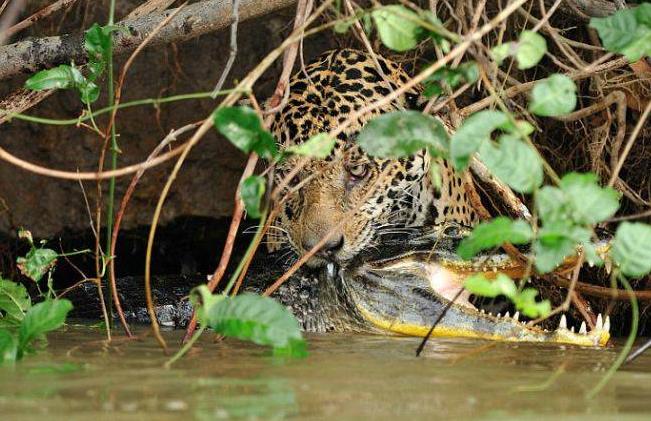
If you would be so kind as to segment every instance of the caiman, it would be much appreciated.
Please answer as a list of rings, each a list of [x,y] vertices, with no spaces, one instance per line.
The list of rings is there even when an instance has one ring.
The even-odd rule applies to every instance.
[[[272,295],[295,315],[303,329],[308,332],[360,332],[417,336],[425,336],[446,306],[447,310],[432,332],[433,336],[465,337],[517,342],[544,342],[585,346],[605,346],[610,336],[610,319],[599,315],[594,329],[588,332],[584,323],[577,329],[568,326],[565,316],[561,317],[559,327],[551,332],[529,324],[517,314],[493,310],[495,314],[481,309],[476,298],[464,291],[450,304],[462,287],[462,283],[470,274],[483,273],[490,278],[500,271],[517,279],[524,271],[524,266],[504,254],[479,255],[471,261],[463,261],[453,253],[462,237],[454,233],[426,232],[415,231],[412,235],[386,238],[382,249],[361,254],[355,264],[343,269],[338,269],[330,265],[324,270],[301,269],[286,282]],[[185,277],[154,277],[154,290],[157,314],[162,326],[183,327],[191,315],[191,306],[185,298],[194,285],[205,282],[205,279],[192,279]],[[246,291],[261,292],[287,269],[289,262],[281,262],[272,254],[256,258],[245,281]],[[121,278],[118,283],[127,317],[130,322],[149,322],[140,278]],[[94,286],[87,284],[71,296],[78,316],[96,316],[99,306]]]

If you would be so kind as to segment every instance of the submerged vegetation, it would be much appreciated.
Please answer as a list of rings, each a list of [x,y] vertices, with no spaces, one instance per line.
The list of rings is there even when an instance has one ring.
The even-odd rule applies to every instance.
[[[347,1],[324,1],[310,14],[301,0],[292,34],[231,90],[216,85],[220,100],[205,119],[174,131],[140,164],[118,169],[118,110],[130,105],[165,104],[166,98],[120,103],[125,73],[141,49],[186,6],[169,13],[126,61],[117,85],[113,86],[113,38],[130,30],[114,21],[114,0],[107,25],[94,24],[84,33],[85,64],[64,64],[35,73],[23,85],[32,92],[66,88],[77,92],[83,108],[76,125],[92,130],[104,144],[97,173],[63,172],[27,165],[21,160],[8,161],[37,173],[76,180],[97,180],[99,196],[94,220],[96,272],[94,279],[104,300],[107,335],[111,339],[113,312],[119,317],[127,335],[131,335],[120,306],[113,267],[121,256],[113,254],[121,220],[143,171],[179,156],[159,197],[151,223],[145,267],[145,285],[154,335],[165,350],[168,346],[160,334],[151,298],[151,250],[164,201],[190,150],[213,128],[250,158],[239,185],[234,214],[222,257],[209,282],[193,290],[190,299],[197,313],[187,330],[186,343],[170,363],[184,355],[207,326],[219,334],[270,347],[274,355],[307,356],[307,344],[291,311],[268,296],[318,250],[318,244],[266,289],[264,295],[237,294],[252,258],[284,200],[273,180],[274,166],[291,155],[301,158],[296,171],[311,159],[325,159],[335,147],[335,139],[349,124],[377,108],[377,103],[366,104],[327,132],[319,133],[302,144],[281,150],[269,129],[270,119],[283,102],[287,80],[282,78],[266,109],[261,109],[253,86],[274,60],[285,54],[290,71],[297,53],[297,41],[325,29],[343,38],[353,31],[371,48],[368,37],[378,40],[390,54],[403,53],[421,66],[415,77],[382,98],[388,102],[412,86],[422,85],[426,112],[401,110],[374,117],[360,132],[356,142],[372,157],[404,158],[426,149],[431,157],[449,161],[457,171],[468,173],[480,164],[506,193],[501,197],[512,209],[527,203],[532,213],[486,218],[458,245],[457,254],[465,260],[502,247],[514,258],[526,262],[527,272],[519,281],[501,273],[494,276],[470,275],[463,285],[468,293],[484,297],[506,297],[517,310],[537,323],[582,303],[574,299],[583,263],[607,269],[610,291],[627,293],[632,311],[628,340],[612,369],[617,370],[633,346],[640,317],[636,295],[630,281],[651,274],[651,225],[643,221],[644,215],[615,217],[622,209],[623,195],[619,175],[647,121],[651,108],[648,98],[625,142],[612,147],[608,171],[569,171],[560,175],[546,158],[535,138],[547,133],[540,119],[553,118],[567,123],[612,106],[603,93],[598,103],[585,106],[585,88],[578,81],[595,75],[622,55],[625,65],[651,56],[651,4],[644,3],[601,18],[593,17],[588,26],[596,31],[601,47],[567,39],[548,23],[560,1],[523,27],[507,28],[510,17],[517,12],[529,14],[526,0],[513,0],[503,7],[485,11],[486,2],[479,1],[477,14],[465,20],[409,3],[360,5]],[[52,275],[61,254],[34,242],[26,230],[20,233],[31,249],[15,263],[37,292],[33,297],[21,283],[0,277],[0,363],[11,363],[45,345],[45,334],[62,326],[73,305],[54,290]],[[225,274],[243,215],[260,220],[254,237],[224,288],[214,293]],[[561,270],[570,275],[563,300],[556,306],[533,279],[549,280]],[[133,174],[132,186],[118,205],[112,186],[105,201],[101,195],[101,180]],[[550,36],[570,62],[583,63],[571,46],[595,52],[594,61],[578,67],[565,64],[549,51]],[[484,97],[470,102],[461,114],[454,100],[475,86]],[[108,73],[109,107],[94,112],[104,74]],[[41,124],[71,124],[62,120],[44,119],[8,110],[9,116]],[[519,82],[510,73],[515,69],[530,77],[543,60],[552,61],[530,82]],[[193,135],[179,146],[163,151],[179,134],[196,129]],[[437,116],[450,109],[453,130]],[[254,174],[258,158],[267,161],[262,173]],[[313,22],[327,11],[332,16],[317,27]],[[105,154],[111,153],[112,170],[104,171]],[[98,115],[110,113],[106,126],[99,125]],[[207,97],[207,93],[195,93],[177,100]],[[612,238],[600,235],[604,227],[614,230]],[[514,98],[525,92],[528,99],[516,102]],[[107,246],[102,248],[100,238],[103,234]],[[248,105],[237,103],[245,96]],[[291,182],[292,174],[280,184]],[[432,179],[437,180],[435,164]]]

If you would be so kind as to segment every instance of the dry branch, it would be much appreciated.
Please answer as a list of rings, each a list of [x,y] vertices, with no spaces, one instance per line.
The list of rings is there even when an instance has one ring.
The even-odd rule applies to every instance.
[[[0,47],[0,80],[22,73],[31,73],[46,68],[73,61],[78,64],[86,63],[86,54],[83,48],[83,34],[69,34],[23,41]],[[149,45],[153,46],[188,40],[198,36],[225,28],[231,24],[231,2],[226,0],[205,0],[186,7],[164,28],[154,36]],[[131,20],[122,21],[118,25],[127,28],[129,32],[116,32],[114,36],[114,53],[118,54],[130,52],[137,48],[144,40],[162,21],[173,13],[177,9],[171,9],[158,13],[154,13]],[[292,5],[297,0],[242,0],[239,9],[240,22],[265,15],[276,10]]]

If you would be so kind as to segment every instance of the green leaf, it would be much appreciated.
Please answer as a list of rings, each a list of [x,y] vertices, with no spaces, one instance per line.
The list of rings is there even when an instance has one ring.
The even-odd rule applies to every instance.
[[[498,128],[502,128],[509,124],[509,118],[503,113],[498,111],[487,110],[476,113],[467,118],[452,137],[450,147],[450,156],[455,169],[462,170],[466,168],[472,156],[479,148],[482,142],[490,140],[491,133]]]
[[[84,47],[88,54],[90,60],[102,60],[108,52],[111,42],[110,35],[110,31],[105,31],[98,23],[94,23],[86,32],[84,38]]]
[[[517,59],[519,69],[527,69],[536,65],[542,58],[547,50],[546,39],[539,34],[531,31],[523,31],[520,36],[517,42],[507,42],[491,48],[491,56],[499,66],[508,56],[513,56]]]
[[[297,321],[287,308],[270,298],[254,294],[242,294],[233,298],[227,297],[206,309],[205,313],[209,326],[222,335],[250,341],[260,345],[272,346],[275,354],[280,354],[296,356],[305,356],[305,342],[303,338]]]
[[[591,173],[568,173],[562,178],[558,188],[546,186],[540,190],[536,199],[536,203],[541,219],[546,223],[563,223],[568,220],[578,224],[591,225],[601,222],[613,216],[619,207],[619,194],[612,188],[599,186],[597,176]]]
[[[0,277],[0,311],[4,312],[4,317],[0,317],[5,323],[9,322],[19,324],[23,319],[26,312],[31,306],[31,299],[25,287],[21,284],[6,280]]]
[[[472,294],[492,298],[502,295],[509,297],[514,297],[517,293],[517,288],[513,280],[506,275],[498,272],[496,279],[492,280],[487,279],[484,274],[475,274],[466,279],[464,283],[464,288]]]
[[[21,257],[17,258],[17,265],[22,274],[37,282],[51,269],[55,266],[58,255],[54,250],[43,248],[32,248],[25,257]]]
[[[111,43],[111,33],[117,31],[126,31],[126,28],[117,26],[101,26],[95,23],[85,32],[84,43],[84,47],[88,55],[89,63],[88,61],[89,78],[92,83],[97,80],[105,70],[109,58],[109,54]]]
[[[550,186],[544,186],[537,192],[535,203],[541,220],[545,223],[561,222],[566,221],[571,221],[572,208],[570,208],[564,193],[558,188]]]
[[[530,226],[527,222],[520,220],[512,220],[506,217],[500,216],[490,221],[482,223],[475,227],[469,236],[463,239],[457,250],[458,255],[465,260],[469,259],[481,251],[499,246],[507,242],[514,244],[525,244],[532,240],[533,234]]]
[[[636,278],[644,276],[651,272],[651,225],[640,223],[623,222],[618,226],[612,246],[611,255],[624,275]]]
[[[354,23],[355,22],[351,20],[349,21],[337,21],[334,26],[333,28],[336,33],[342,34],[346,33],[349,29]]]
[[[620,10],[611,16],[603,18],[592,18],[590,22],[590,26],[596,29],[602,41],[604,48],[609,51],[623,54],[629,61],[633,62],[651,54],[651,4],[644,3],[634,9],[630,9]]]
[[[575,109],[577,100],[576,93],[577,88],[573,80],[567,76],[560,74],[553,74],[547,78],[537,81],[535,84],[531,94],[531,101],[529,105],[529,110],[533,113],[537,115],[549,117],[558,116],[570,113]]]
[[[335,139],[331,137],[326,133],[320,133],[311,137],[306,141],[298,145],[291,146],[286,149],[289,152],[300,155],[308,156],[319,159],[324,159],[329,156],[334,148],[336,143]]]
[[[45,301],[37,304],[29,309],[24,318],[19,330],[19,352],[23,352],[29,349],[30,344],[35,340],[42,338],[44,334],[59,328],[64,324],[68,313],[73,307],[71,302],[66,299],[56,299]]]
[[[370,12],[377,28],[381,41],[386,47],[399,52],[410,50],[417,46],[420,32],[420,26],[416,23],[419,18],[417,14],[401,5],[388,5]]]
[[[230,142],[241,150],[246,153],[255,152],[260,156],[267,159],[274,159],[278,154],[278,150],[272,135],[263,128],[261,120],[255,111],[249,107],[243,106],[235,107],[223,107],[218,109],[213,115],[213,122],[218,131],[226,137]]]
[[[580,224],[596,224],[605,220],[613,216],[619,208],[619,195],[617,191],[612,188],[599,186],[598,181],[598,177],[592,173],[569,173],[564,176],[560,183],[560,187],[568,201],[573,211],[573,219]]]
[[[577,243],[570,238],[564,236],[548,234],[544,237],[535,241],[533,246],[533,250],[535,254],[535,264],[536,268],[539,273],[547,273],[553,270],[565,260],[569,256],[575,253]]]
[[[538,239],[534,242],[533,247],[536,269],[541,273],[546,273],[552,271],[559,265],[563,263],[566,258],[576,253],[579,244],[589,243],[591,232],[586,228],[574,225],[571,225],[571,221],[566,221],[563,223],[558,223],[550,226],[546,225],[538,232]]]
[[[543,183],[543,165],[539,155],[531,146],[521,141],[513,135],[506,134],[501,136],[497,145],[492,142],[488,141],[483,142],[479,149],[480,158],[486,165],[492,174],[507,184],[514,190],[521,193],[530,193]]]
[[[424,88],[423,95],[428,98],[436,95],[440,95],[443,91],[441,83],[445,83],[452,89],[453,89],[463,82],[468,83],[473,83],[479,78],[479,71],[476,62],[469,62],[460,65],[455,69],[444,67],[438,70],[424,81]]]
[[[542,58],[547,50],[547,47],[545,38],[535,32],[529,31],[523,31],[519,38],[515,55],[518,62],[518,69],[528,69],[536,65]]]
[[[96,101],[99,97],[100,89],[94,82],[90,81],[86,81],[79,85],[78,89],[82,102],[86,104],[90,104]]]
[[[252,218],[260,218],[261,214],[261,201],[266,189],[266,182],[264,177],[260,176],[250,176],[244,180],[240,188],[240,194],[245,206],[248,216]]]
[[[68,89],[74,87],[76,83],[76,76],[72,67],[68,65],[61,65],[51,69],[39,71],[28,79],[25,83],[25,87],[26,89],[38,91],[50,89]]]
[[[612,15],[604,18],[591,18],[589,26],[597,30],[605,49],[612,52],[619,52],[635,40],[635,31],[637,27],[637,19],[633,10],[621,10]]]
[[[8,331],[0,329],[0,365],[11,362],[15,362],[18,356],[18,343],[14,335]]]
[[[448,148],[448,134],[440,121],[433,117],[413,110],[396,111],[380,115],[366,124],[358,135],[358,142],[362,149],[370,155],[385,158],[395,158],[409,156],[425,148],[434,156],[446,156]]]
[[[220,294],[212,294],[206,285],[201,285],[194,288],[190,293],[190,300],[193,307],[196,311],[198,319],[201,324],[210,325],[210,321],[206,313],[207,309],[210,309],[226,297]]]
[[[470,277],[465,281],[464,286],[470,293],[481,296],[492,298],[503,295],[509,298],[514,304],[517,310],[528,317],[534,318],[545,316],[551,311],[551,304],[547,299],[536,303],[535,299],[539,292],[532,288],[526,288],[521,291],[518,290],[513,280],[504,274],[499,273],[495,280],[489,280],[482,274],[477,274]]]
[[[535,288],[526,288],[512,298],[516,308],[518,310],[527,317],[533,318],[546,317],[551,311],[551,304],[549,300],[543,300],[537,303],[535,299],[539,293]]]
[[[514,48],[513,43],[509,42],[507,43],[501,44],[494,47],[490,49],[491,56],[497,65],[501,65],[505,59],[511,55]]]

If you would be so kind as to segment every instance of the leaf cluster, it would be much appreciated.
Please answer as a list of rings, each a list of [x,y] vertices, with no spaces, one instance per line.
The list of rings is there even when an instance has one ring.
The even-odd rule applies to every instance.
[[[12,363],[22,358],[25,354],[35,352],[37,343],[46,344],[45,334],[59,328],[64,324],[67,314],[72,308],[71,302],[65,299],[52,298],[49,293],[41,303],[33,304],[26,288],[21,284],[0,277],[0,365],[4,363]],[[42,247],[35,247],[28,231],[22,231],[21,236],[30,242],[31,248],[27,255],[17,259],[18,266],[23,274],[37,284],[45,274],[54,269],[58,255],[53,250]]]
[[[252,342],[257,344],[271,347],[275,355],[283,355],[295,357],[302,357],[307,355],[306,344],[297,321],[287,308],[271,298],[255,294],[246,293],[233,297],[218,295],[212,295],[205,285],[195,289],[192,294],[192,301],[202,324],[210,327],[222,335]]]
[[[85,104],[91,104],[99,98],[100,90],[96,82],[104,72],[108,62],[111,45],[111,33],[123,29],[116,26],[101,26],[95,23],[86,31],[84,38],[84,45],[88,58],[88,76],[84,75],[74,62],[69,65],[64,64],[54,68],[38,72],[29,78],[25,83],[25,88],[37,91],[51,89],[77,89],[80,99]]]

